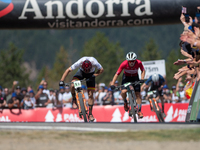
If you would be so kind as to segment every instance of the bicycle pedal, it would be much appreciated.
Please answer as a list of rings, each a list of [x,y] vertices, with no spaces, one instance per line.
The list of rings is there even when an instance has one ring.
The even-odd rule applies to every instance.
[[[79,112],[79,118],[82,118],[82,112]]]

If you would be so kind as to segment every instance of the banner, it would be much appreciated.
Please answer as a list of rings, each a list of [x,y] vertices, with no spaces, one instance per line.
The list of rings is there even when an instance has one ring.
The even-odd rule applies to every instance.
[[[4,109],[0,114],[0,122],[84,122],[84,120],[80,118],[79,117],[78,110],[76,109],[64,108],[55,109],[51,108],[34,108],[36,109],[25,110],[13,109],[12,111],[8,109]],[[112,105],[109,105],[105,106],[94,106],[93,109],[93,114],[95,118],[95,122],[134,122],[134,120],[130,117],[129,116],[128,112],[125,112],[123,107],[122,105],[110,106]],[[185,122],[186,115],[187,111],[188,103],[178,103],[176,104],[165,104],[165,111],[166,115],[165,122]],[[143,118],[138,120],[138,122],[158,122],[157,116],[156,116],[155,112],[151,111],[149,105],[142,105],[142,111],[144,115],[144,117]]]
[[[143,61],[142,63],[145,69],[145,78],[143,79],[148,79],[149,77],[155,73],[157,73],[163,76],[164,77],[166,76],[166,72],[165,61],[164,59],[162,60],[157,60],[147,61]],[[140,79],[141,77],[141,71],[139,68],[138,73]]]
[[[197,6],[199,6],[199,0],[52,0],[0,0],[0,29],[65,29],[88,28],[94,28],[117,27],[127,27],[149,25],[172,24],[177,23],[181,23],[179,19],[182,11],[182,6],[186,7],[189,14],[194,17],[196,10]]]

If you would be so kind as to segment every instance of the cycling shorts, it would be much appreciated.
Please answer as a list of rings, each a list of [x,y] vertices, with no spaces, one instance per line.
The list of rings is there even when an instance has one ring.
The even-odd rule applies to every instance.
[[[87,89],[90,90],[88,89],[92,90],[95,90],[95,78],[91,78],[94,73],[95,72],[89,73],[85,73],[81,70],[79,69],[73,77],[73,81],[74,79],[77,80],[89,79],[90,77],[90,80],[88,81],[86,81]]]
[[[158,95],[161,96],[163,96],[163,89],[159,90],[157,89],[160,87],[156,86],[153,86],[151,85],[148,90],[148,91],[152,91],[156,90]]]
[[[139,81],[139,76],[135,76],[129,77],[130,76],[125,76],[125,74],[123,74],[122,81],[122,85],[128,82],[132,82]],[[135,91],[136,92],[140,92],[140,84],[135,85],[137,86],[133,86]],[[123,89],[127,89],[124,87],[120,88]]]

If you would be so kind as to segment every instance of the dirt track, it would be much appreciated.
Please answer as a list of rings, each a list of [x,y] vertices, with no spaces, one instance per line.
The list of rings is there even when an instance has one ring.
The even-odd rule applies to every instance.
[[[56,132],[48,131],[4,131],[1,130],[0,133],[1,133],[0,138],[1,138],[0,143],[0,150],[57,150],[86,150],[90,149],[99,150],[134,150],[132,149],[139,150],[145,150],[149,149],[156,150],[169,150],[173,149],[178,150],[199,150],[200,145],[199,141],[161,141],[148,141],[144,140],[140,141],[140,140],[129,139],[121,137],[107,138],[111,136],[104,136],[104,137],[96,135],[97,136],[90,136],[90,134],[85,135],[81,133],[76,134],[65,132],[59,131],[58,134]],[[109,135],[109,133],[106,134]]]

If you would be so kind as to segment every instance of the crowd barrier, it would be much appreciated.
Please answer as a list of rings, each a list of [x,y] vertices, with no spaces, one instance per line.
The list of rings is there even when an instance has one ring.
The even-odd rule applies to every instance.
[[[192,94],[192,96],[191,96],[187,111],[186,118],[185,122],[198,122],[196,121],[200,122],[200,81],[196,81],[198,80],[196,79]]]
[[[65,108],[36,108],[34,109],[25,110],[21,109],[22,110],[16,109],[4,109],[0,114],[0,122],[83,122],[83,119],[80,119],[78,114],[78,110],[77,109]],[[109,105],[105,106],[94,106],[93,109],[93,114],[95,118],[95,122],[134,122],[127,112],[124,111],[123,105],[118,105],[114,106]],[[188,106],[188,103],[178,103],[176,104],[165,104],[165,111],[166,115],[165,122],[185,122],[186,115]],[[139,119],[138,122],[158,122],[155,112],[152,112],[149,105],[143,105],[142,107],[142,111],[144,115],[143,119]]]

